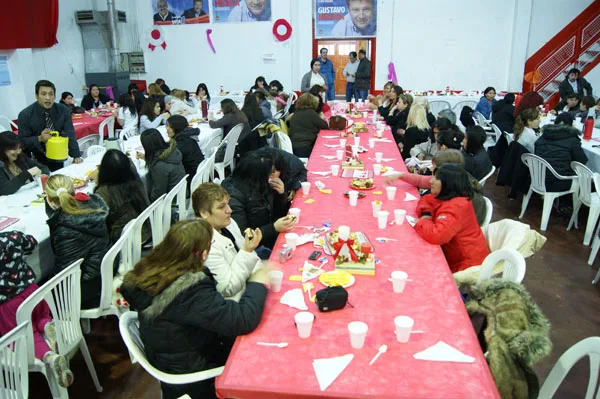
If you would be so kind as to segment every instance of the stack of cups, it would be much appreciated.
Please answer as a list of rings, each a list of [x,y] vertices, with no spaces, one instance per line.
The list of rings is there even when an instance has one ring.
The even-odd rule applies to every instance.
[[[359,349],[363,348],[368,330],[367,324],[357,321],[355,321],[348,324],[348,328],[350,336],[350,340],[352,348]]]
[[[304,196],[308,196],[310,191],[311,183],[309,182],[301,182],[302,191]]]
[[[332,165],[331,166],[331,170],[332,176],[336,176],[338,175],[340,166],[336,164]]]
[[[400,271],[395,271],[391,273],[391,278],[393,285],[393,289],[395,293],[402,293],[404,290],[405,286],[408,276],[406,272]]]
[[[285,237],[287,248],[289,248],[293,250],[296,248],[299,236],[295,233],[287,233],[286,232]]]
[[[311,333],[312,326],[314,319],[314,315],[309,312],[298,312],[295,316],[295,321],[297,328],[299,337],[305,339],[310,337]]]
[[[274,292],[279,292],[281,289],[282,282],[284,273],[282,271],[278,270],[274,270],[270,272],[269,271],[268,275],[270,279],[271,290]]]
[[[405,343],[409,342],[410,335],[414,324],[414,320],[407,316],[399,316],[394,319],[396,337],[398,342]]]
[[[378,228],[381,229],[385,229],[387,225],[387,223],[389,212],[387,211],[380,211],[377,213],[378,223]]]
[[[351,206],[356,206],[359,192],[354,190],[350,190],[348,194],[349,196],[350,207]]]
[[[397,188],[394,186],[387,186],[386,189],[387,196],[388,200],[394,200],[396,194]]]

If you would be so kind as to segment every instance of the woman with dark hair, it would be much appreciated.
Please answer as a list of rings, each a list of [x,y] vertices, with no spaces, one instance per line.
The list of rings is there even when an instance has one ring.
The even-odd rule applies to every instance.
[[[429,136],[426,142],[421,143],[414,146],[410,151],[410,155],[416,157],[421,160],[430,160],[435,155],[437,151],[437,147],[436,138],[439,132],[443,130],[447,130],[452,129],[459,130],[449,119],[445,118],[438,118],[433,124],[431,128]]]
[[[65,105],[72,113],[76,106],[75,102],[73,98],[73,94],[69,92],[63,92],[61,96],[61,101],[60,99],[59,103]]]
[[[130,83],[128,86],[128,94],[135,105],[136,110],[138,115],[140,112],[145,99],[145,97],[143,93],[139,91],[137,85],[134,83]]]
[[[196,98],[200,101],[207,101],[210,105],[211,98],[207,87],[205,83],[200,83],[197,87],[196,94]]]
[[[299,157],[309,157],[317,138],[318,133],[322,129],[328,129],[328,125],[326,121],[321,118],[316,111],[318,104],[316,97],[309,93],[304,93],[298,100],[296,104],[296,110],[290,120],[290,128],[289,133],[293,148],[294,154]]]
[[[149,98],[145,100],[140,113],[139,130],[140,134],[149,129],[154,129],[161,125],[165,123],[170,114],[167,112],[161,114],[160,104],[155,98]]]
[[[512,132],[514,124],[514,118],[515,106],[514,108],[515,95],[512,93],[508,93],[504,98],[498,101],[493,105],[492,110],[492,123],[496,124],[502,132]]]
[[[272,80],[269,84],[270,91],[271,93],[274,97],[280,94],[284,89],[283,85],[277,80]]]
[[[85,110],[89,110],[94,108],[98,108],[108,103],[112,100],[107,96],[100,92],[99,86],[95,84],[91,84],[88,89],[88,94],[84,96],[81,103],[81,107],[85,109]]]
[[[388,101],[391,102],[390,97],[398,96],[395,105],[390,108],[388,115],[384,117],[385,122],[391,128],[394,139],[399,144],[402,140],[402,136],[403,132],[407,127],[408,116],[411,109],[408,95],[403,94],[397,95],[397,91],[392,89],[388,95]]]
[[[258,76],[255,80],[255,84],[250,88],[249,92],[252,93],[256,90],[259,89],[267,89],[267,83],[266,79],[262,76]]]
[[[389,116],[394,116],[392,115],[399,110],[395,107],[398,102],[399,96],[403,94],[402,87],[395,85],[387,92],[387,101],[383,104],[378,107],[379,114],[385,118]]]
[[[124,298],[138,311],[139,327],[146,355],[150,363],[159,370],[170,374],[194,373],[224,365],[236,336],[250,333],[259,325],[267,293],[269,268],[260,268],[248,279],[244,293],[239,301],[225,300],[217,290],[217,282],[205,265],[213,238],[213,229],[207,221],[197,218],[182,221],[172,226],[162,242],[137,264],[134,269],[125,275],[121,289]],[[162,395],[165,399],[178,398],[185,395],[194,398],[215,398],[214,378],[197,382],[174,385],[161,383]]]
[[[182,155],[182,163],[185,169],[185,173],[189,175],[188,182],[190,182],[196,173],[198,167],[204,159],[204,156],[201,151],[198,144],[198,137],[201,129],[190,127],[186,118],[180,115],[174,115],[169,118],[166,125],[167,133],[170,138],[175,140],[178,149]]]
[[[122,230],[128,222],[139,216],[150,204],[145,187],[132,162],[123,152],[112,148],[106,152],[103,157],[98,169],[94,193],[101,197],[107,205],[109,210],[107,222],[112,245],[120,238]],[[150,226],[144,226],[142,234],[143,242],[151,238]]]
[[[266,96],[262,90],[256,90],[253,95],[256,97],[257,102],[260,107],[263,118],[263,120],[269,120],[273,119],[273,116],[271,110],[271,105]]]
[[[144,149],[144,157],[148,171],[147,180],[147,187],[150,201],[152,202],[162,195],[167,193],[186,175],[185,170],[182,164],[182,157],[181,153],[177,148],[177,144],[175,140],[170,140],[167,144],[164,140],[160,132],[155,129],[148,129],[141,134],[141,143]]]
[[[323,119],[325,113],[330,111],[330,108],[328,104],[323,101],[323,96],[326,91],[323,85],[315,85],[310,89],[309,93],[316,97],[318,101],[318,105],[316,111]]]
[[[518,103],[515,108],[514,114],[515,118],[525,110],[532,108],[537,108],[544,103],[544,99],[541,95],[534,91],[530,91],[523,95]]]
[[[482,96],[477,105],[474,112],[478,112],[484,116],[485,118],[489,120],[491,116],[493,106],[497,101],[495,98],[496,94],[496,90],[492,87],[487,87],[484,91],[484,96]]]
[[[445,164],[436,168],[431,183],[430,194],[421,197],[417,206],[417,215],[419,219],[413,228],[423,239],[432,244],[441,245],[450,269],[453,273],[481,264],[490,252],[476,217],[471,200],[474,196],[474,191],[467,172],[460,166],[453,164]]]
[[[49,175],[50,172],[47,166],[39,163],[27,157],[21,150],[21,144],[17,135],[10,131],[0,132],[0,195],[9,195],[15,193],[24,185],[34,180],[34,177],[44,174]]]
[[[152,83],[148,85],[148,98],[150,98],[154,99],[158,101],[160,105],[160,109],[161,113],[165,112],[165,97],[167,94],[162,90],[161,86],[156,83]]]
[[[117,120],[122,127],[124,131],[132,131],[137,133],[138,127],[138,113],[135,104],[130,95],[124,93],[119,96],[119,100],[118,102],[120,107],[118,111]]]
[[[236,148],[236,155],[238,158],[247,152],[258,148],[259,136],[257,131],[251,132],[251,128],[246,114],[239,109],[233,100],[226,98],[220,102],[221,108],[223,115],[221,119],[215,119],[212,113],[209,113],[209,126],[214,129],[223,128],[223,139],[227,136],[233,127],[239,124],[243,124],[243,129],[238,139],[238,144]],[[223,148],[216,156],[216,161],[219,162],[223,160],[225,149]]]
[[[260,107],[256,96],[252,93],[247,93],[244,99],[244,103],[241,111],[246,115],[250,129],[253,129],[264,121],[264,116],[261,107]]]
[[[310,64],[311,70],[304,75],[301,81],[301,92],[306,92],[310,91],[313,86],[319,85],[326,88],[326,79],[324,75],[319,72],[321,65],[319,58],[316,58],[311,60]]]
[[[536,108],[529,108],[518,114],[515,120],[514,133],[514,140],[524,146],[530,153],[534,153],[534,144],[538,138],[536,131],[539,127],[541,121],[540,116],[540,111]]]
[[[458,128],[452,128],[447,130],[440,130],[436,138],[437,146],[437,151],[448,149],[453,149],[460,150],[464,139],[464,135]]]
[[[243,157],[230,176],[223,181],[222,185],[228,192],[230,196],[231,217],[236,221],[241,231],[245,231],[246,228],[260,228],[263,238],[261,245],[272,249],[279,232],[290,230],[295,225],[295,219],[290,216],[285,216],[286,198],[283,184],[279,178],[271,178],[271,184],[269,180],[274,168],[272,157],[252,152]]]
[[[487,139],[487,135],[481,126],[473,126],[467,128],[465,137],[463,143],[463,150],[465,158],[465,170],[478,180],[480,180],[490,172],[492,168],[492,164],[486,151],[483,145]]]
[[[301,188],[301,182],[307,181],[307,170],[303,162],[296,156],[283,150],[268,146],[266,146],[256,151],[257,154],[268,156],[272,156],[274,168],[272,174],[270,175],[270,179],[279,178],[284,182],[286,199],[287,198],[288,204],[292,201],[296,191]]]

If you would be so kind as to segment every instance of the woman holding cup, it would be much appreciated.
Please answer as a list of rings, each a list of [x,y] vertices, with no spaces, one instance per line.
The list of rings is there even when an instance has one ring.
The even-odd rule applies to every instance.
[[[0,132],[0,195],[9,195],[15,193],[24,185],[33,181],[42,174],[49,175],[50,172],[47,166],[41,164],[27,157],[22,153],[21,144],[17,135],[10,131]]]

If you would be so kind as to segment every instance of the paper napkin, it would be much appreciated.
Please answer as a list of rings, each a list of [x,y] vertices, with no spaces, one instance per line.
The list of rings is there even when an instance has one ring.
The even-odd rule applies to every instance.
[[[324,144],[324,146],[331,148],[340,148],[340,145],[338,144]]]
[[[281,298],[280,303],[287,305],[293,308],[296,308],[300,310],[309,310],[305,303],[303,294],[302,289],[298,288],[297,289],[293,289],[286,292]]]
[[[335,136],[337,135],[324,135],[322,136],[321,137],[329,139],[341,138],[340,137],[339,135]]]
[[[378,142],[385,142],[390,143],[393,141],[388,139],[382,138],[376,138],[375,141]]]
[[[333,160],[337,159],[337,156],[333,155],[322,155],[320,156],[328,160]]]
[[[331,174],[331,172],[329,171],[311,171],[310,173],[322,176],[327,176]]]
[[[389,176],[393,175],[398,174],[398,172],[393,170],[389,170],[385,172],[380,176]]]
[[[318,380],[321,391],[326,390],[345,369],[354,358],[354,354],[348,354],[343,356],[324,359],[317,359],[313,360],[313,367]]]
[[[407,192],[406,193],[404,201],[406,202],[409,201],[414,201],[418,200],[418,198],[411,194]]]
[[[412,216],[406,215],[406,217],[405,217],[408,223],[413,227],[414,227],[418,220],[417,218]]]
[[[434,361],[456,362],[465,363],[473,363],[475,359],[472,357],[464,354],[458,350],[442,341],[439,342],[421,352],[414,354],[414,359]]]
[[[323,273],[323,270],[313,265],[306,261],[305,261],[302,273],[302,280],[300,280],[304,283],[313,279],[317,277]]]

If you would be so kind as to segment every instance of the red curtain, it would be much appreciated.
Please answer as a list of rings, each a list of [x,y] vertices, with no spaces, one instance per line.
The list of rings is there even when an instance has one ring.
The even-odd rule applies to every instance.
[[[58,42],[56,36],[58,27],[59,11],[58,0],[17,0],[15,1],[10,1],[10,5],[6,4],[7,8],[0,14],[0,49],[35,48],[44,48],[51,47]]]

